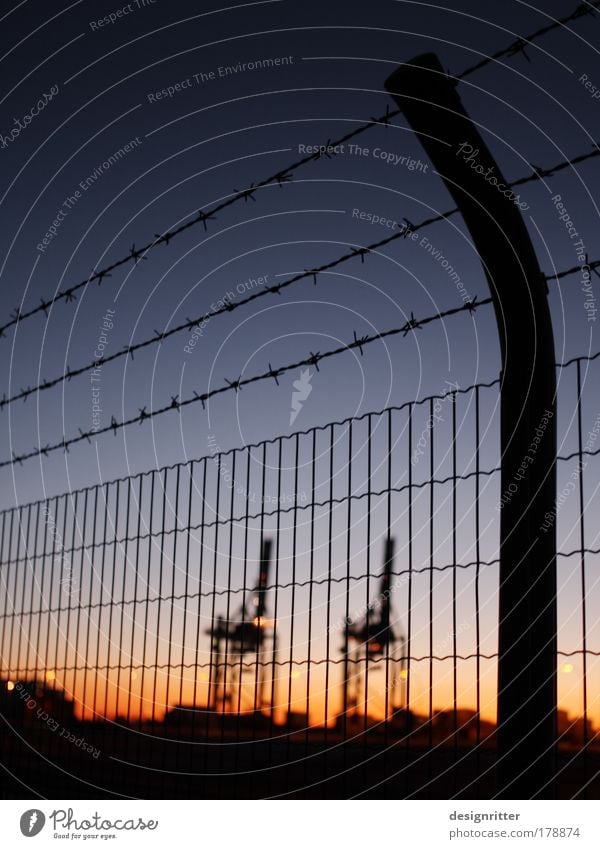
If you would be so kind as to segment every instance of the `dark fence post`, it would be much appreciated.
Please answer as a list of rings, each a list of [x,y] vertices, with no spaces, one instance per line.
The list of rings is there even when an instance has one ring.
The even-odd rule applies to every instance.
[[[426,54],[395,70],[385,85],[413,128],[464,218],[488,278],[497,320],[502,356],[501,409],[501,485],[498,694],[498,796],[508,798],[553,797],[556,769],[556,539],[553,521],[546,532],[540,529],[555,507],[556,485],[555,370],[554,342],[546,288],[521,212],[484,141],[465,110],[452,82],[434,54]]]

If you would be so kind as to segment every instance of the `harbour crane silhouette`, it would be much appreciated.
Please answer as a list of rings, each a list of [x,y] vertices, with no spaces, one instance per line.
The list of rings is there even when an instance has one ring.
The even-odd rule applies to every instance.
[[[241,710],[244,664],[244,656],[251,654],[255,655],[253,710],[260,710],[263,705],[264,680],[262,658],[263,648],[270,624],[265,615],[272,546],[272,539],[262,539],[257,583],[249,592],[238,611],[232,614],[229,619],[218,615],[211,629],[206,632],[211,638],[211,655],[208,704],[216,711]],[[238,664],[240,669],[234,682],[234,670]],[[273,652],[275,651],[275,638],[272,632]],[[234,705],[237,694],[237,707]],[[232,674],[227,676],[230,669]]]
[[[392,536],[385,539],[383,566],[377,596],[368,604],[364,616],[356,622],[348,619],[344,634],[344,642],[341,648],[344,660],[343,701],[343,710],[345,715],[354,715],[358,713],[361,700],[366,700],[366,682],[370,663],[385,658],[394,662],[391,676],[388,672],[390,697],[386,701],[394,711],[394,693],[398,684],[403,688],[406,678],[405,638],[402,633],[396,634],[391,619],[391,603],[393,568],[395,552],[395,541]],[[399,661],[393,657],[396,646],[400,646],[399,674],[395,671]],[[368,712],[366,703],[363,711]],[[381,668],[377,664],[374,669]]]

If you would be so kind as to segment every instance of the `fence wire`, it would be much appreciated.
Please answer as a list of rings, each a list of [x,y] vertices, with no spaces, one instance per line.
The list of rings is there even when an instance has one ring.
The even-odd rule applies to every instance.
[[[59,764],[85,779],[91,769],[102,787],[121,787],[122,765],[137,796],[182,780],[222,787],[229,772],[264,769],[258,781],[262,795],[294,791],[319,781],[363,786],[367,773],[382,776],[383,758],[386,770],[414,752],[440,747],[458,760],[468,740],[478,751],[493,732],[496,621],[494,616],[480,616],[479,592],[493,609],[497,582],[496,533],[480,518],[499,468],[481,466],[482,420],[489,420],[497,400],[498,380],[352,419],[12,509],[2,513],[2,671],[4,714],[33,747],[28,754],[13,735],[4,760],[24,769],[27,758],[47,757],[46,769],[55,774]],[[95,750],[73,758],[73,748],[47,722],[76,731]],[[415,769],[425,784],[435,775],[432,761],[429,772]]]
[[[241,792],[251,796],[352,795],[385,792],[435,797],[490,795],[495,753],[499,504],[498,381],[466,388],[450,387],[434,397],[225,452],[212,445],[209,457],[76,491],[2,512],[0,534],[1,714],[13,731],[2,736],[2,761],[20,782],[78,797],[105,795],[214,797]],[[597,361],[588,357],[560,366],[563,407],[557,512],[559,527],[559,650],[561,778],[571,795],[578,758],[584,757],[587,782],[598,768],[597,720],[600,631],[588,611],[596,608],[597,531],[583,525],[597,495],[584,464],[597,462],[593,434],[600,432],[600,417],[592,420],[583,392]],[[568,487],[574,461],[581,472]]]

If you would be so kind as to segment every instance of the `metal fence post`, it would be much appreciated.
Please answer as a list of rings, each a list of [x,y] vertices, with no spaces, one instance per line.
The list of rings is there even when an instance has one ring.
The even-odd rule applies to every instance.
[[[490,285],[500,337],[502,361],[501,403],[502,499],[500,526],[500,553],[497,764],[498,796],[508,798],[553,797],[556,768],[556,538],[554,525],[544,533],[541,529],[547,513],[554,510],[556,491],[555,364],[553,335],[546,287],[521,212],[487,146],[462,105],[453,80],[448,77],[436,56],[428,53],[395,70],[385,85],[413,128],[460,211],[479,254]]]

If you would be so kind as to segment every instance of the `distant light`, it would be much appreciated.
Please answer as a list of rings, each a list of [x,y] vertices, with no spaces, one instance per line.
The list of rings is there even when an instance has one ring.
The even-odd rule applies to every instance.
[[[259,597],[254,597],[253,600],[254,605],[257,606],[259,605],[260,601]]]
[[[8,691],[10,691],[14,690],[15,686],[14,682],[10,681],[8,681],[6,685]]]
[[[562,672],[568,674],[572,672],[574,668],[572,664],[570,663],[565,663],[562,667]]]
[[[202,672],[199,677],[201,681],[208,681],[209,679],[209,674],[206,672]]]
[[[404,680],[408,678],[408,670],[406,669],[402,669],[399,674],[399,677]]]
[[[137,674],[135,671],[131,671],[131,676],[130,676],[132,681],[137,680]]]
[[[56,676],[54,672],[55,671],[50,671],[46,672],[46,680],[49,682],[55,680]]]
[[[296,679],[300,677],[301,673],[299,670],[295,669],[293,671],[292,669],[291,676],[289,676],[293,679]]]

